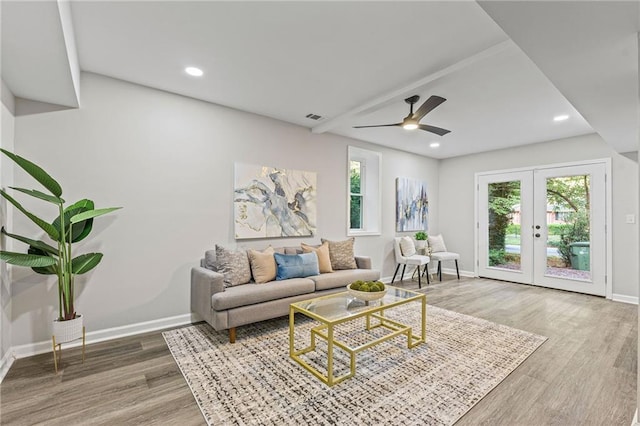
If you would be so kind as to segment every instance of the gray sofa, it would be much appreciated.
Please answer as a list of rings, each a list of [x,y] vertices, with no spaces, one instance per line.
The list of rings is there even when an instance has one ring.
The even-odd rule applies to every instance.
[[[230,343],[235,343],[237,327],[265,320],[288,315],[290,303],[346,290],[345,286],[356,280],[378,280],[381,272],[371,269],[371,261],[369,257],[355,256],[357,269],[341,270],[303,278],[295,278],[258,284],[252,282],[225,288],[222,274],[215,271],[215,250],[205,252],[205,258],[201,260],[199,267],[193,267],[191,271],[191,309],[200,316],[217,331],[228,330]],[[298,254],[302,252],[299,247],[276,248],[276,251],[286,254]]]

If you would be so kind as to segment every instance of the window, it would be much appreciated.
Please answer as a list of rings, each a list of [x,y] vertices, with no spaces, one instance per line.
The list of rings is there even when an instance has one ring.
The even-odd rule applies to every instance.
[[[363,213],[362,207],[363,203],[364,193],[363,189],[365,182],[363,182],[364,168],[363,162],[358,160],[351,160],[350,163],[350,230],[361,230],[363,223],[362,217]]]
[[[380,153],[354,147],[349,147],[348,172],[349,197],[348,208],[348,235],[380,235],[380,220],[381,216],[380,193],[380,183],[381,157]]]

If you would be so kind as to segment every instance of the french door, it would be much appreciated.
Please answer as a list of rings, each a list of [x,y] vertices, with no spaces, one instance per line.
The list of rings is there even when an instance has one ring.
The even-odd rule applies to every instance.
[[[603,296],[606,292],[606,162],[581,165],[540,168],[511,172],[478,174],[478,191],[478,276]]]

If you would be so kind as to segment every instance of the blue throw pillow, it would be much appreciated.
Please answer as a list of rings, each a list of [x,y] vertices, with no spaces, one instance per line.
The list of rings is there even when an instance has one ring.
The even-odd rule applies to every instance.
[[[278,253],[274,253],[275,258],[277,265],[277,271],[276,280],[283,280],[293,278],[299,278],[316,275],[319,275],[319,268],[317,256],[315,253],[310,253],[291,255],[287,255]]]

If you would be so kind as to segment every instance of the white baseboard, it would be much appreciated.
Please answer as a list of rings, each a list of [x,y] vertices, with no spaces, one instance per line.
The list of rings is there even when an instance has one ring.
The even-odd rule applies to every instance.
[[[189,324],[201,320],[194,314],[184,314],[176,316],[133,324],[90,332],[86,333],[86,344],[95,343],[115,339],[177,326]],[[43,341],[40,342],[22,345],[10,348],[10,350],[16,358],[22,358],[52,351],[52,341]],[[68,348],[81,346],[82,342],[79,340],[63,345]]]
[[[5,354],[0,362],[0,383],[1,383],[12,365],[16,358],[14,355],[12,348],[9,348],[9,349]]]
[[[618,294],[612,294],[612,300],[614,301],[632,304],[638,305],[639,303],[639,298],[634,296],[630,296]]]
[[[632,422],[631,426],[638,426],[638,410],[636,410]]]

